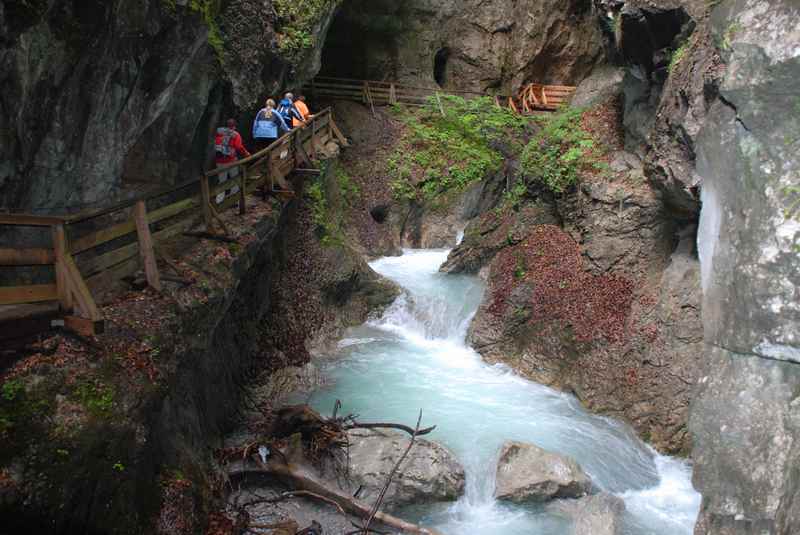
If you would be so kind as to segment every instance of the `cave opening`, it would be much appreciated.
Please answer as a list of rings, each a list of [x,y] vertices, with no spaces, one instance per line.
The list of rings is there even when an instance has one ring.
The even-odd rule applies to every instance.
[[[322,55],[321,76],[370,80],[394,80],[398,77],[399,53],[399,41],[406,30],[406,6],[391,0],[351,0],[344,4],[335,17],[328,32]]]
[[[450,58],[451,52],[447,46],[437,51],[434,60],[434,78],[436,82],[440,87],[444,88],[447,83],[447,72],[448,62]]]

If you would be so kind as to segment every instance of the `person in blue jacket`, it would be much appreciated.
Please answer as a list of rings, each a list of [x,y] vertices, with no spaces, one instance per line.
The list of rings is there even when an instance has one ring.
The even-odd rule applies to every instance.
[[[258,152],[266,148],[280,137],[281,133],[289,130],[285,120],[276,110],[274,100],[268,98],[264,108],[259,111],[253,123],[253,136],[255,144],[255,150]]]
[[[278,105],[277,110],[291,130],[295,118],[301,123],[305,125],[306,121],[302,114],[300,112],[295,106],[294,101],[294,97],[292,93],[286,93],[284,97]]]

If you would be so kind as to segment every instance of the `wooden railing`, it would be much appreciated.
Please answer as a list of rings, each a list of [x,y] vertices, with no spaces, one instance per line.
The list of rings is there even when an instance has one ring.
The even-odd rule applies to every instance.
[[[317,77],[304,88],[313,98],[324,97],[336,99],[359,101],[371,106],[401,104],[416,106],[424,106],[428,101],[429,97],[439,94],[458,94],[467,97],[486,96],[482,93],[468,91],[446,90],[435,88],[400,84],[393,82],[373,81],[328,77]]]
[[[0,287],[0,306],[57,302],[67,327],[85,334],[94,334],[102,329],[102,317],[90,290],[109,278],[117,280],[135,273],[143,265],[147,284],[161,291],[161,280],[156,261],[159,243],[187,231],[202,218],[206,233],[216,235],[215,222],[227,232],[219,212],[238,204],[240,214],[246,213],[246,195],[259,187],[266,196],[269,192],[289,198],[295,194],[285,179],[294,172],[319,173],[312,166],[312,158],[332,140],[347,144],[334,122],[329,108],[313,116],[306,126],[289,132],[268,147],[245,159],[211,170],[198,178],[142,195],[107,207],[70,216],[45,216],[22,214],[0,213],[0,227],[48,227],[50,246],[41,248],[0,248],[0,267],[53,266],[54,281],[48,283]],[[217,203],[216,196],[238,185],[239,191]],[[223,174],[236,175],[234,180],[216,184],[214,179]]]
[[[317,77],[303,89],[308,92],[315,98],[324,97],[335,99],[357,101],[371,106],[401,104],[416,106],[425,106],[430,98],[443,94],[453,94],[471,98],[489,95],[485,93],[415,86],[382,81],[373,81],[328,77]],[[538,84],[528,84],[522,88],[516,96],[495,96],[495,100],[498,105],[506,105],[518,113],[525,114],[538,110],[553,111],[568,103],[575,91],[576,87]]]
[[[508,102],[509,107],[519,113],[530,113],[537,110],[548,111],[554,111],[567,104],[568,104],[576,90],[575,86],[562,86],[535,84],[525,85],[520,91],[516,97],[509,97]]]

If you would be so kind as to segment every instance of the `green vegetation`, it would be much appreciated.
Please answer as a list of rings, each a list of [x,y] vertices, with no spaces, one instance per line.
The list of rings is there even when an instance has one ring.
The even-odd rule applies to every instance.
[[[337,182],[340,191],[343,196],[346,203],[352,205],[357,198],[361,193],[360,187],[352,178],[342,166],[337,163],[334,169],[334,176]]]
[[[80,383],[73,391],[73,396],[80,404],[84,406],[91,415],[100,418],[109,416],[114,406],[114,390],[110,387],[89,382]]]
[[[191,11],[200,15],[208,28],[208,42],[217,55],[218,60],[222,63],[223,59],[224,43],[218,21],[218,18],[221,11],[221,0],[190,0],[188,7]],[[173,13],[177,13],[178,6],[175,0],[162,0],[167,9]]]
[[[388,160],[388,170],[393,178],[391,185],[395,197],[400,200],[410,200],[417,199],[432,200],[444,194],[461,191],[470,184],[483,179],[502,168],[504,156],[495,146],[501,142],[507,143],[523,133],[528,120],[506,109],[497,107],[490,97],[467,100],[458,96],[442,95],[438,98],[432,97],[421,111],[414,112],[403,109],[396,112],[406,128],[398,147]],[[522,150],[520,144],[509,149]]]
[[[52,397],[46,393],[44,382],[35,388],[27,389],[22,381],[18,379],[12,379],[4,382],[0,388],[0,444],[6,444],[13,448],[13,443],[9,438],[20,428],[39,422],[51,412]]]
[[[311,206],[312,210],[312,219],[320,235],[320,240],[323,246],[335,246],[343,244],[343,233],[339,221],[333,217],[331,212],[326,194],[326,190],[323,178],[318,178],[307,190],[307,194],[312,202]]]
[[[523,255],[518,254],[516,258],[516,262],[514,272],[514,279],[520,280],[525,278],[527,274],[527,269],[525,259]]]
[[[291,59],[295,59],[315,45],[314,28],[328,12],[336,7],[342,0],[274,0],[273,4],[278,16],[278,22],[279,44],[281,51]]]
[[[674,70],[677,65],[683,60],[689,48],[689,43],[685,42],[676,50],[672,54],[668,68],[668,72],[671,74]]]
[[[721,47],[724,50],[730,50],[733,40],[737,33],[741,31],[743,28],[740,22],[737,21],[730,24],[726,29],[723,36]]]
[[[788,205],[784,212],[784,215],[787,219],[800,217],[800,186],[786,186],[781,189],[784,198]]]
[[[595,154],[596,144],[591,135],[582,128],[581,122],[583,110],[575,108],[566,108],[553,115],[539,118],[542,128],[531,140],[524,149],[521,160],[522,170],[527,180],[541,183],[554,193],[561,193],[578,183],[582,171],[588,168],[597,170],[603,167]]]

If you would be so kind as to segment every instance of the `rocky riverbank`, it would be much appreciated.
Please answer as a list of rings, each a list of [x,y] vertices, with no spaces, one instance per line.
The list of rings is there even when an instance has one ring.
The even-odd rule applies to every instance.
[[[297,200],[286,207],[275,201],[264,203],[251,198],[251,210],[245,218],[230,214],[224,217],[235,243],[223,245],[184,237],[167,247],[190,284],[168,283],[163,293],[118,292],[102,309],[107,321],[106,333],[89,341],[56,335],[28,348],[3,375],[3,397],[0,401],[2,518],[9,533],[36,531],[70,533],[98,530],[109,533],[136,533],[149,530],[167,533],[194,533],[203,526],[218,482],[212,475],[213,455],[241,413],[245,384],[289,363],[306,364],[312,346],[366,319],[368,313],[391,303],[398,290],[371,271],[358,254],[343,243],[324,247],[313,231],[309,209]],[[294,287],[283,278],[293,273],[313,274],[315,278],[302,279],[304,292],[315,292],[321,308],[312,311],[301,299],[288,300],[285,293]],[[304,255],[304,262],[297,266],[294,255]],[[317,181],[331,180],[328,173]]]

